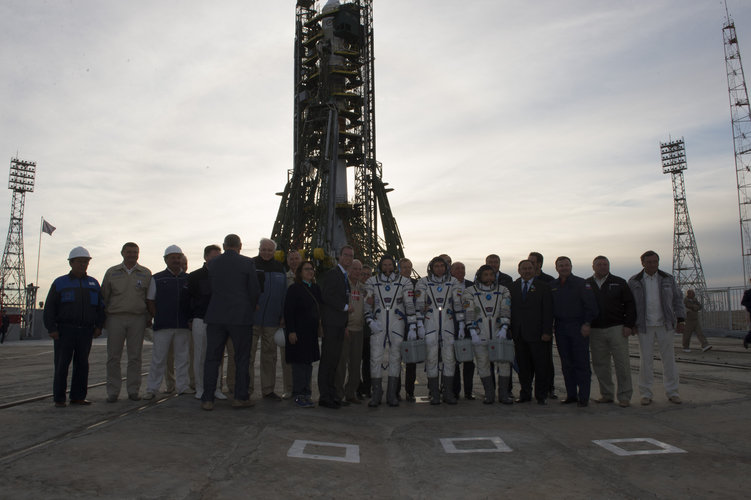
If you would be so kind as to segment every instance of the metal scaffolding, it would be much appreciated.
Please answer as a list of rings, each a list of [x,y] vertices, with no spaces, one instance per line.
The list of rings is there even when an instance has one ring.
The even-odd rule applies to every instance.
[[[3,255],[0,273],[0,306],[8,312],[9,316],[19,315],[23,325],[26,321],[27,293],[25,270],[23,235],[23,219],[25,203],[25,194],[34,190],[36,163],[13,158],[11,159],[8,189],[12,190],[11,214],[6,243]]]
[[[673,270],[674,277],[679,287],[684,293],[689,289],[693,289],[706,305],[706,283],[690,218],[687,204],[683,171],[687,169],[684,139],[681,139],[660,144],[663,174],[671,174],[674,202]]]
[[[294,160],[284,191],[279,194],[282,198],[271,236],[284,252],[294,249],[304,250],[324,268],[333,266],[335,252],[345,243],[353,246],[357,256],[365,262],[374,263],[385,252],[398,258],[403,256],[402,240],[387,198],[388,189],[382,179],[382,166],[376,159],[374,54],[372,0],[355,0],[340,3],[330,0],[317,9],[313,0],[297,0],[294,60]],[[354,180],[354,198],[348,195],[348,174]]]

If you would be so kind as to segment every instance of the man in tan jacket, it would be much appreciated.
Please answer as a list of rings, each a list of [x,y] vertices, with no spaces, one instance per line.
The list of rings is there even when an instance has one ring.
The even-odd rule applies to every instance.
[[[129,398],[135,402],[141,399],[139,394],[141,381],[143,339],[148,317],[146,302],[146,295],[152,275],[150,270],[138,264],[139,248],[136,243],[128,242],[123,245],[121,252],[123,262],[106,270],[102,283],[102,293],[105,303],[106,319],[105,328],[107,332],[107,402],[117,402],[121,387],[121,359],[124,345],[127,341],[127,379],[126,386]]]
[[[365,294],[364,284],[362,280],[362,265],[361,261],[354,259],[348,271],[351,291],[348,310],[349,317],[342,348],[342,352],[336,374],[336,385],[339,399],[348,403],[360,404],[363,402],[355,395],[360,383],[360,368],[362,359],[364,326],[363,309]]]

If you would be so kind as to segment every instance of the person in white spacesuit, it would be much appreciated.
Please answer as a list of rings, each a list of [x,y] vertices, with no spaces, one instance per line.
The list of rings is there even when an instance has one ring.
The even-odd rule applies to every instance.
[[[455,368],[454,344],[455,328],[454,315],[459,323],[460,332],[464,330],[464,313],[461,300],[463,286],[447,272],[448,266],[445,260],[439,256],[432,259],[429,263],[426,276],[418,280],[415,289],[417,324],[417,336],[425,339],[427,350],[426,367],[431,405],[441,404],[438,377],[439,346],[441,355],[443,382],[443,397],[445,402],[452,405],[457,403],[453,390],[453,380]]]
[[[414,289],[410,280],[395,272],[396,263],[392,256],[382,256],[378,266],[378,273],[367,280],[365,284],[367,296],[373,298],[372,305],[365,306],[365,319],[371,331],[370,343],[371,353],[371,376],[372,396],[369,406],[376,407],[382,402],[382,380],[384,369],[388,374],[387,401],[390,406],[399,406],[397,397],[398,379],[401,369],[401,357],[400,346],[406,334],[416,335],[416,319],[414,303]],[[388,358],[384,357],[388,346]]]
[[[490,371],[490,367],[487,342],[493,337],[510,338],[511,334],[509,327],[510,321],[510,292],[506,287],[496,282],[494,269],[488,265],[482,265],[477,274],[478,280],[475,285],[466,289],[462,295],[462,303],[472,339],[475,361],[485,392],[484,404],[490,404],[494,403],[493,375]],[[498,383],[499,391],[499,401],[505,404],[513,404],[513,398],[508,388],[511,375],[511,364],[507,362],[495,362],[499,375]]]

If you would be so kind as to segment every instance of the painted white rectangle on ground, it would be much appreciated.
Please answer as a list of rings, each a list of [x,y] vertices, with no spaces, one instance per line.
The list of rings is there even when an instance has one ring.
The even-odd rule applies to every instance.
[[[358,445],[321,442],[302,440],[295,440],[293,444],[288,451],[287,456],[295,458],[304,458],[322,460],[336,461],[350,463],[360,463],[359,449]],[[306,453],[305,448],[309,445],[320,447],[328,447],[344,450],[344,456]]]
[[[440,438],[440,441],[446,453],[489,453],[510,452],[513,450],[505,444],[501,438],[496,436],[497,437],[481,437],[459,438]],[[461,442],[473,442],[483,442],[490,443],[491,447],[471,448],[457,448],[456,443]]]
[[[650,455],[659,454],[682,453],[687,453],[687,451],[651,438],[628,438],[624,439],[593,440],[594,443],[619,456]],[[617,445],[617,443],[647,443],[655,446],[656,448],[636,450],[627,450]]]

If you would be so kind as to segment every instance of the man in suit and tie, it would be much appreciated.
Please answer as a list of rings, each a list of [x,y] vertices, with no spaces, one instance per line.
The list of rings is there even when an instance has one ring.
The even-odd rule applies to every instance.
[[[202,398],[202,409],[212,410],[217,381],[218,369],[228,336],[232,340],[236,367],[235,376],[233,407],[240,408],[254,406],[249,396],[249,364],[253,319],[260,291],[255,265],[251,258],[239,254],[242,247],[241,238],[234,234],[230,234],[225,237],[223,245],[224,253],[207,263],[211,296],[204,320],[207,325],[207,350],[204,371],[204,390]]]
[[[319,406],[335,409],[342,407],[342,401],[337,397],[336,382],[336,373],[340,358],[345,331],[349,317],[350,286],[347,272],[354,258],[354,249],[348,245],[344,245],[339,252],[338,265],[326,273],[321,281],[322,298],[323,302],[321,311],[324,335],[321,347],[321,356],[318,375],[319,401]]]
[[[511,329],[515,345],[516,357],[519,368],[519,376],[521,387],[520,397],[516,401],[520,403],[531,401],[533,376],[535,385],[534,396],[538,403],[545,406],[548,393],[550,376],[549,371],[552,364],[548,359],[551,352],[549,345],[552,341],[552,332],[553,316],[551,288],[546,282],[535,277],[535,266],[530,260],[522,260],[518,266],[520,277],[510,286],[511,300]]]

